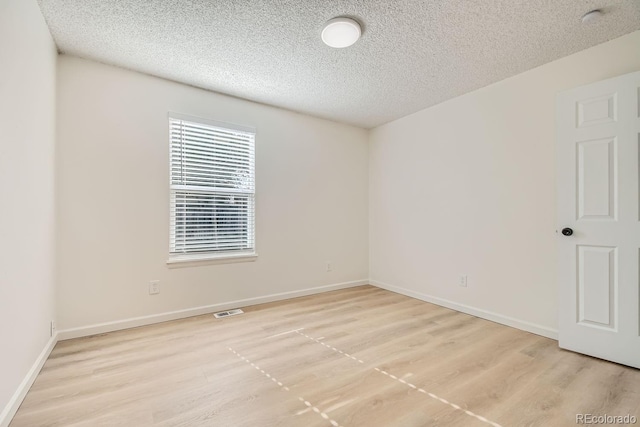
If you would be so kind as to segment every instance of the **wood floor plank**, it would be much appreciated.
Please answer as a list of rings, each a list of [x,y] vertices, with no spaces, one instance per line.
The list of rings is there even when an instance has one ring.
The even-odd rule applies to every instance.
[[[348,289],[245,308],[245,314],[219,320],[207,315],[61,342],[57,344],[13,420],[10,427],[35,426],[165,426],[282,426],[286,427],[387,426],[407,427],[430,426],[575,426],[576,413],[640,416],[640,371],[559,349],[552,340],[369,286]]]

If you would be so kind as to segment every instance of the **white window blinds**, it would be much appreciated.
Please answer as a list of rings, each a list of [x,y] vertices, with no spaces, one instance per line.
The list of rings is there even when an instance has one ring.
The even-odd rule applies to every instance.
[[[255,184],[255,132],[211,124],[172,115],[170,115],[170,253],[175,256],[192,254],[254,252]]]

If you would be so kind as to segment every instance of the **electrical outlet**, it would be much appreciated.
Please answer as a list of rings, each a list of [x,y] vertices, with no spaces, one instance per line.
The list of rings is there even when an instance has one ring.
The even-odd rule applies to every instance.
[[[160,293],[159,284],[159,280],[154,280],[149,282],[149,295],[155,295]]]
[[[459,276],[459,286],[463,287],[467,287],[467,275],[465,274],[463,274]]]
[[[331,261],[327,261],[326,264],[326,270],[327,272],[331,272],[332,270],[332,266]]]
[[[51,321],[50,324],[50,336],[53,337],[55,335],[56,331],[56,323],[55,321]]]

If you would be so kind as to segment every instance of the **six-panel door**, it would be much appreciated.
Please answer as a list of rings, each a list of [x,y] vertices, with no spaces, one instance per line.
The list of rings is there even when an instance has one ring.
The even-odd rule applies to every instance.
[[[557,181],[558,231],[566,227],[573,229],[571,237],[558,234],[559,336],[560,347],[640,368],[640,283],[639,279],[640,259],[640,205],[638,172],[640,135],[640,72],[585,86],[561,93],[557,101]]]

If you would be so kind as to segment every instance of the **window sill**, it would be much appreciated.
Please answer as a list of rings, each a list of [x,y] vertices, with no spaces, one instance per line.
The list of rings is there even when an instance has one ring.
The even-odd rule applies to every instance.
[[[176,256],[169,258],[166,262],[169,268],[178,268],[196,266],[234,263],[247,262],[252,262],[256,260],[259,254],[255,253],[239,253],[237,254],[213,254],[191,255]]]

